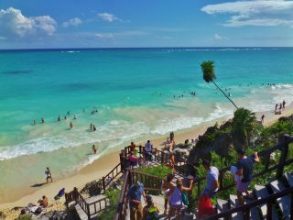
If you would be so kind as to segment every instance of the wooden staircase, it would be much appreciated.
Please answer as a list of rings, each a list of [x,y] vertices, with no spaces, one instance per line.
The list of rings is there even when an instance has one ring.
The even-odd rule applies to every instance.
[[[221,215],[216,215],[206,219],[226,219],[239,220],[250,219],[257,220],[268,219],[279,220],[277,219],[288,220],[293,219],[293,214],[292,216],[293,208],[293,193],[293,173],[290,174],[286,174],[281,178],[277,180],[273,181],[268,184],[264,186],[260,185],[256,185],[254,189],[252,194],[253,198],[246,200],[244,206],[239,206],[238,201],[236,195],[230,195],[229,201],[218,199],[216,207],[218,214],[228,214],[223,217],[218,217]],[[286,194],[275,199],[272,199],[263,203],[260,201],[264,201],[272,196],[287,191],[289,191]],[[227,212],[232,210],[230,209],[235,209],[236,207],[240,208],[242,207],[241,211],[237,211],[230,213]],[[260,202],[251,208],[250,206],[247,210],[245,206],[256,202]]]

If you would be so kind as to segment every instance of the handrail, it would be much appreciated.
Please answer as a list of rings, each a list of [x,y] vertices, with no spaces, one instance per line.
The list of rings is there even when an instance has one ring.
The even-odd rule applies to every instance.
[[[270,156],[272,152],[276,152],[274,151],[279,150],[281,151],[281,155],[279,163],[271,167],[270,166],[270,162],[269,160],[264,170],[258,173],[254,174],[254,177],[258,177],[273,170],[277,170],[278,171],[282,169],[283,171],[284,166],[285,166],[293,162],[293,159],[288,159],[287,161],[287,154],[289,143],[293,142],[293,138],[286,136],[282,139],[284,140],[279,140],[278,144],[268,149],[262,151],[258,153],[259,157],[265,157]],[[230,169],[227,167],[225,168],[220,170],[220,174],[221,174],[219,178],[220,183],[220,187],[219,192],[234,187],[234,183],[233,185],[223,186],[224,173]],[[164,152],[159,150],[155,148],[154,151],[155,159],[161,163],[161,164],[165,162]],[[201,188],[205,179],[206,178],[202,177],[197,179],[198,192],[197,193],[197,198],[200,196],[201,192]],[[128,173],[134,177],[135,175],[142,176],[152,176],[153,178],[153,175],[148,175],[138,171],[133,171],[132,169],[131,173],[129,170]],[[128,146],[125,149],[121,151],[120,157],[125,159],[126,155],[129,154],[130,150]],[[124,204],[120,203],[124,210],[126,204]],[[121,192],[121,196],[125,196],[125,191],[123,195]],[[140,155],[141,153],[141,149],[143,149],[144,148],[140,148]],[[124,183],[131,183],[128,181]],[[125,188],[126,190],[126,186],[124,186]],[[180,170],[177,171],[180,172]]]
[[[88,191],[91,186],[92,186],[93,182],[96,183],[100,183],[102,192],[103,191],[105,191],[108,187],[118,175],[122,173],[122,170],[121,163],[118,163],[115,167],[104,176],[100,179],[97,181],[93,181],[85,185],[85,187],[80,191],[83,192]],[[111,177],[110,179],[107,177]]]
[[[121,164],[122,163],[118,163],[109,173],[105,175],[102,179],[103,190],[106,190],[107,186],[109,186],[116,177],[121,173],[122,173]],[[109,181],[107,181],[108,177],[111,177]],[[120,171],[119,169],[120,167]]]
[[[130,172],[128,169],[125,173],[125,176],[123,178],[123,185],[120,196],[117,209],[117,212],[114,218],[114,220],[124,220],[126,215],[127,203],[127,195],[129,187],[130,177]]]
[[[234,213],[240,212],[240,211],[248,213],[251,208],[261,205],[268,204],[268,206],[275,200],[279,198],[292,193],[293,191],[293,187],[289,187],[282,191],[268,196],[268,197],[258,200],[252,201],[245,205],[230,209],[226,211],[224,211],[218,214],[215,214],[204,219],[206,220],[219,219],[219,218],[228,217],[232,215]],[[272,216],[271,215],[272,209],[267,209],[268,211],[268,215]],[[291,208],[292,209],[292,205]],[[292,210],[291,211],[292,214]]]

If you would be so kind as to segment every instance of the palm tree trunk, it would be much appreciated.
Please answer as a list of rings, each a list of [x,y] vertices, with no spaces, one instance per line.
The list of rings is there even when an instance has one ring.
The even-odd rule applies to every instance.
[[[212,81],[213,83],[222,93],[234,106],[237,110],[238,108],[238,107],[230,97],[214,82],[216,81]]]

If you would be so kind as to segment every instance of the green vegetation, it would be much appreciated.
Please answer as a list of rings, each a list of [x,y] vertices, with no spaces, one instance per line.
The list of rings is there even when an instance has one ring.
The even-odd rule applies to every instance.
[[[216,77],[214,69],[214,62],[212,61],[204,61],[206,62],[202,62],[201,67],[203,74],[203,79],[208,83],[212,82],[222,93],[234,106],[237,110],[238,109],[237,105],[234,102],[221,88],[217,85],[215,81]]]
[[[166,166],[162,165],[158,165],[158,166],[141,167],[137,169],[140,173],[141,172],[151,175],[156,176],[162,178],[163,178],[168,174],[172,172],[172,169]]]
[[[110,206],[104,210],[103,210],[101,215],[99,215],[98,219],[108,220],[112,220],[117,212],[117,208],[120,195],[121,190],[110,188],[105,193],[105,194],[110,200]]]
[[[19,220],[31,220],[32,218],[32,216],[28,214],[26,214],[24,215],[20,216],[16,219]]]
[[[244,146],[248,146],[250,142],[250,140],[253,135],[258,128],[256,119],[255,114],[248,110],[243,108],[239,108],[234,112],[234,116],[232,122],[232,130],[231,132],[233,137],[238,146],[242,147]]]

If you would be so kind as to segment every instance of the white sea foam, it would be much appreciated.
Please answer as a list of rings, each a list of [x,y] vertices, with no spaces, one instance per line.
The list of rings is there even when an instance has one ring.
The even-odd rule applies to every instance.
[[[173,131],[199,126],[203,123],[211,121],[222,117],[231,116],[235,108],[228,103],[222,104],[201,103],[200,100],[194,100],[191,102],[186,98],[186,104],[183,98],[178,102],[182,108],[177,107],[176,103],[171,103],[171,107],[167,109],[163,109],[131,108],[121,108],[115,111],[116,114],[120,114],[128,118],[132,118],[128,121],[124,120],[113,120],[98,126],[96,132],[86,132],[87,127],[75,128],[70,131],[50,132],[50,129],[43,132],[36,138],[11,146],[2,146],[0,149],[0,160],[5,160],[21,156],[34,154],[42,152],[50,152],[65,148],[73,148],[92,143],[99,143],[102,147],[101,152],[104,152],[111,148],[117,147],[136,139],[147,138],[151,135],[163,135]],[[275,84],[277,85],[267,87],[251,88],[245,97],[234,100],[240,106],[244,106],[256,112],[260,112],[264,111],[273,110],[275,103],[279,103],[284,99],[288,104],[293,101],[293,84]],[[82,163],[87,164],[91,163],[99,157],[97,156],[92,156]]]

